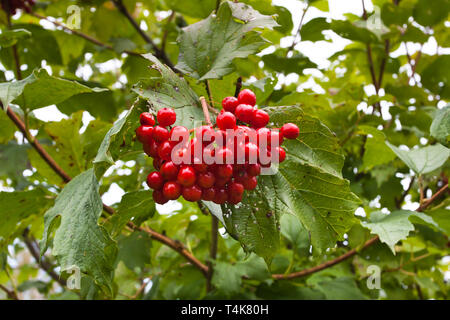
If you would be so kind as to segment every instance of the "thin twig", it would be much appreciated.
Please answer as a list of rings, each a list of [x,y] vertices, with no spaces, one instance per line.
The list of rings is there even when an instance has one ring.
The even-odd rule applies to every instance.
[[[422,204],[421,204],[417,210],[418,211],[423,211],[433,202],[443,194],[447,191],[448,187],[448,183],[445,185],[440,189],[431,197],[429,199],[425,199]]]
[[[217,13],[219,9],[221,2],[221,0],[216,0],[216,4],[215,11]]]
[[[239,77],[236,82],[236,87],[234,96],[237,98],[241,90],[242,86],[242,77]]]
[[[303,12],[300,20],[299,25],[294,35],[294,37],[293,41],[291,45],[288,49],[286,53],[286,56],[294,49],[298,42],[296,40],[301,30],[303,23],[304,18],[310,6],[310,4],[308,4],[303,10]]]
[[[16,294],[13,290],[10,290],[1,284],[0,285],[0,289],[6,293],[9,299],[15,300],[19,300],[18,296]]]

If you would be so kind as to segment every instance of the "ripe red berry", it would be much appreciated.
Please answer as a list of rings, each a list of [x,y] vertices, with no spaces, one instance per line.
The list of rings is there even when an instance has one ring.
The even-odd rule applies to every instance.
[[[248,104],[239,104],[236,108],[235,114],[237,118],[238,119],[243,122],[247,123],[251,123],[251,122],[253,119],[253,114],[255,110],[254,107]]]
[[[174,110],[170,108],[161,108],[157,113],[157,117],[158,123],[159,125],[164,127],[169,126],[175,123],[176,119],[176,114]]]
[[[166,182],[163,187],[163,194],[165,197],[166,198],[170,200],[176,200],[181,194],[181,185],[176,182],[170,181],[171,182]]]
[[[156,158],[154,157],[158,157],[158,146],[159,146],[157,142],[152,139],[149,144],[144,144],[143,148],[145,153],[151,157]]]
[[[179,171],[177,177],[177,182],[183,186],[187,187],[191,186],[195,183],[196,179],[196,174],[194,168],[190,166],[183,166]]]
[[[250,176],[256,176],[260,175],[261,171],[261,166],[258,164],[250,164],[247,168],[247,174]]]
[[[244,188],[243,184],[236,182],[231,182],[230,184],[229,182],[227,189],[229,197],[230,197],[233,195],[238,195],[242,196],[244,192]]]
[[[223,130],[230,129],[234,129],[236,126],[236,118],[234,114],[230,112],[226,111],[224,112],[222,112],[217,116],[216,123],[219,128]]]
[[[163,141],[168,140],[169,136],[169,131],[165,128],[161,126],[158,125],[153,128],[153,139],[158,142],[162,142]]]
[[[176,165],[171,161],[166,161],[161,167],[160,171],[162,176],[166,181],[168,180],[172,180],[176,179],[178,172],[178,166]]]
[[[155,202],[156,203],[161,205],[167,203],[169,201],[164,195],[162,191],[158,190],[154,190],[152,196]]]
[[[220,164],[222,165],[218,165],[216,169],[216,174],[219,178],[228,179],[233,175],[233,166],[230,164]]]
[[[171,130],[169,136],[169,140],[173,142],[176,142],[187,141],[189,136],[189,131],[186,127],[182,126],[174,126]]]
[[[275,152],[278,152],[279,160],[278,158],[279,163],[283,162],[285,160],[286,156],[286,152],[283,148],[279,147],[276,147],[275,150]]]
[[[278,140],[278,145],[280,145],[282,144],[284,139],[283,134],[281,131],[275,130],[271,130],[270,135],[269,145],[272,145],[272,141],[274,141],[274,143],[277,143]]]
[[[152,134],[154,129],[152,126],[142,125],[136,129],[136,134],[138,141],[139,141],[144,144],[149,144],[152,138]]]
[[[248,89],[245,89],[241,91],[238,96],[238,100],[240,104],[247,104],[253,106],[256,104],[256,96],[253,91],[252,91]]]
[[[263,110],[259,110],[259,109],[254,112],[252,121],[251,122],[252,125],[256,128],[260,128],[265,127],[268,123],[270,119],[269,114]]]
[[[248,177],[247,179],[243,179],[242,183],[244,187],[245,190],[254,190],[257,186],[257,178],[255,177]]]
[[[239,103],[237,98],[230,96],[225,98],[222,101],[222,106],[224,110],[229,112],[234,113],[236,108]]]
[[[298,126],[292,123],[287,123],[282,126],[281,130],[280,130],[283,136],[284,137],[288,139],[296,139],[299,135],[299,130]]]
[[[230,177],[227,178],[217,177],[216,178],[214,186],[217,187],[225,187],[230,180]]]
[[[196,172],[201,173],[206,173],[208,169],[208,165],[204,163],[199,163],[195,162],[198,161],[194,159],[194,163],[193,166]]]
[[[162,176],[160,172],[154,171],[156,172],[151,172],[147,177],[147,183],[150,188],[157,190],[161,189],[163,187],[164,181]]]
[[[217,204],[223,204],[227,201],[228,197],[228,193],[227,193],[226,189],[222,188],[216,188],[215,191],[215,196],[213,202]]]
[[[203,188],[209,188],[213,186],[216,180],[214,174],[211,172],[204,172],[206,173],[201,173],[198,175],[197,182],[198,185]]]
[[[245,144],[244,150],[245,152],[245,159],[251,163],[256,163],[258,159],[259,155],[259,149],[257,145],[249,142],[250,143]]]
[[[216,163],[229,163],[233,161],[234,157],[233,152],[229,149],[225,147],[218,150],[215,155]]]
[[[158,146],[158,156],[162,159],[167,161],[171,160],[171,154],[173,147],[173,145],[167,140],[163,142]]]
[[[164,161],[159,158],[154,158],[152,163],[154,168],[157,170],[160,170],[161,166],[163,162]]]
[[[140,114],[140,121],[141,125],[153,126],[155,125],[155,121],[154,117],[151,113],[147,112],[144,112]]]
[[[205,189],[202,190],[202,199],[206,201],[213,201],[215,197],[215,188],[213,187]]]
[[[184,187],[182,191],[182,194],[185,200],[189,201],[194,202],[201,200],[202,196],[202,189],[199,187],[195,185],[193,185],[189,187]]]

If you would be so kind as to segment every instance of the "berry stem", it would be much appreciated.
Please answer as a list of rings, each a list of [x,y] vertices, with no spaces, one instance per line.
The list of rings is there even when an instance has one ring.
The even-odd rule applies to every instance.
[[[205,98],[203,96],[199,98],[201,103],[204,115],[207,125],[211,126],[212,125],[209,112],[208,109],[208,105]]]

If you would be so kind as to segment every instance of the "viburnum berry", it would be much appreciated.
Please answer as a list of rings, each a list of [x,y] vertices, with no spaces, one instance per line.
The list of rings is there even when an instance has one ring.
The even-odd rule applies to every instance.
[[[171,181],[165,183],[162,190],[163,192],[164,197],[170,200],[174,200],[178,199],[181,194],[181,186],[180,184],[176,182]]]
[[[169,131],[165,128],[161,126],[157,125],[158,126],[153,127],[153,132],[152,136],[154,140],[158,142],[162,142],[169,139]]]
[[[171,153],[173,148],[172,144],[168,141],[163,141],[158,147],[158,154],[159,158],[160,158],[167,161],[171,160]]]
[[[209,201],[213,201],[215,197],[215,189],[214,187],[210,187],[202,190],[202,200]]]
[[[233,175],[233,166],[230,164],[221,164],[223,165],[218,165],[216,168],[216,173],[219,178],[228,179]]]
[[[179,171],[177,177],[177,182],[181,185],[185,187],[187,187],[191,186],[195,183],[196,179],[196,174],[194,168],[190,166],[183,166]]]
[[[156,172],[151,172],[147,177],[147,183],[149,187],[155,190],[158,190],[162,188],[164,184],[164,180],[160,172],[154,171]]]
[[[193,185],[189,187],[184,187],[182,191],[182,194],[185,199],[185,200],[195,202],[201,200],[202,194],[202,189],[199,187],[195,185]]]
[[[176,179],[178,172],[178,166],[176,165],[171,161],[166,161],[161,167],[160,171],[162,176],[165,180],[169,180]]]
[[[234,129],[236,126],[236,118],[234,114],[230,112],[226,111],[221,113],[217,116],[216,122],[218,127],[223,130],[230,129]]]
[[[230,97],[227,97],[222,100],[222,104],[223,110],[233,113],[235,112],[235,110],[239,103],[238,99],[232,96],[228,96]]]
[[[256,104],[256,96],[252,91],[248,89],[241,90],[238,96],[238,100],[240,104],[245,104],[253,106]]]
[[[236,108],[235,114],[238,120],[239,120],[246,123],[251,123],[253,119],[253,115],[255,110],[254,107],[248,104],[239,104]]]
[[[147,112],[142,112],[140,116],[140,121],[141,125],[153,126],[155,125],[155,121],[154,117],[151,113]]]
[[[260,128],[265,127],[268,123],[270,119],[269,114],[263,110],[259,110],[259,109],[254,112],[252,121],[251,122],[252,125],[256,128]]]
[[[217,204],[223,204],[227,201],[228,197],[228,193],[227,193],[226,189],[222,188],[215,188],[215,196],[213,202]]]
[[[260,165],[256,163],[257,164],[252,164],[248,165],[247,170],[247,174],[250,176],[256,176],[260,175],[261,171],[261,167]]]
[[[283,162],[285,160],[286,156],[286,152],[283,148],[279,147],[274,148],[276,149],[275,152],[278,152],[279,158],[279,163]]]
[[[213,186],[214,186],[215,180],[216,180],[214,174],[211,172],[206,172],[204,173],[200,173],[197,178],[197,183],[200,187],[205,188],[209,188]]]
[[[140,125],[136,130],[136,136],[138,140],[139,141],[144,144],[148,144],[151,141],[154,128],[152,126],[144,125]]]
[[[167,203],[169,200],[164,195],[162,191],[158,190],[154,190],[152,196],[156,204],[162,204],[160,205]]]
[[[170,130],[169,139],[172,142],[180,142],[187,139],[189,136],[189,131],[186,127],[180,126],[175,126]]]
[[[174,110],[170,108],[163,108],[159,110],[158,109],[157,116],[158,124],[161,126],[165,127],[170,126],[174,124],[176,120],[176,114]]]
[[[282,126],[281,130],[280,130],[283,136],[284,137],[288,139],[296,139],[299,135],[299,130],[298,126],[292,123],[287,123]]]

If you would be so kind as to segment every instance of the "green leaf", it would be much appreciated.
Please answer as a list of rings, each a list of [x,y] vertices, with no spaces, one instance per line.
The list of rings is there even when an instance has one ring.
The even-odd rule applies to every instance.
[[[27,149],[29,149],[29,145],[19,144],[15,141],[11,141],[6,145],[0,145],[0,177],[4,178],[8,178],[12,180],[12,185],[16,187],[16,189],[21,190],[28,185],[28,183],[23,176],[23,171],[28,168]]]
[[[212,279],[212,285],[222,292],[227,296],[230,296],[240,291],[242,280],[241,278],[244,274],[244,270],[241,269],[226,262],[216,261],[214,264],[214,271]]]
[[[216,14],[211,14],[208,18],[184,28],[178,38],[180,50],[180,56],[176,68],[196,79],[202,80],[209,79],[217,79],[232,72],[233,70],[232,61],[236,58],[244,58],[256,52],[260,47],[266,43],[264,39],[256,32],[251,30],[258,28],[272,28],[278,25],[272,17],[263,15],[246,4],[224,1]],[[236,23],[235,19],[241,21]]]
[[[301,223],[298,217],[290,214],[286,214],[281,217],[280,225],[281,223],[281,233],[293,246],[298,254],[302,256],[307,256],[309,253],[310,245],[309,234],[305,228]]]
[[[87,92],[95,92],[104,91],[105,89],[90,88],[75,81],[71,81],[51,76],[48,73],[45,69],[41,69],[35,71],[25,79],[13,82],[0,83],[0,99],[5,109],[11,102],[20,106],[23,110],[28,109],[35,109],[62,102],[74,95]]]
[[[433,121],[431,125],[430,130],[431,135],[437,139],[437,140],[443,144],[449,145],[450,141],[450,104],[449,104],[443,108],[436,111]]]
[[[43,237],[41,241],[41,255],[45,253],[49,245],[49,237],[54,232],[52,253],[57,259],[63,271],[75,267],[84,273],[92,277],[102,288],[106,288],[108,292],[112,294],[113,265],[117,251],[116,243],[111,239],[105,229],[97,224],[102,211],[102,202],[98,190],[99,186],[93,170],[89,169],[76,177],[67,184],[58,196],[53,207],[47,211],[44,217],[45,227]]]
[[[147,190],[139,190],[141,191],[129,192],[123,196],[116,213],[111,217],[111,222],[113,226],[112,234],[117,235],[121,232],[124,226],[131,220],[135,225],[139,226],[143,222],[154,215],[155,211],[155,204],[152,197],[152,192]]]
[[[118,250],[117,261],[123,261],[127,268],[131,270],[139,269],[142,270],[146,265],[150,263],[150,259],[151,239],[147,233],[143,232],[134,232],[128,236],[121,236],[118,240]]]
[[[299,52],[295,52],[289,59],[286,55],[288,50],[287,48],[282,48],[275,51],[274,53],[263,56],[262,59],[266,67],[274,71],[286,74],[292,73],[296,73],[301,74],[304,69],[317,67],[318,66],[314,63],[307,57]]]
[[[330,23],[326,22],[326,18],[318,17],[320,18],[315,18],[309,21],[305,24],[302,27],[300,31],[301,39],[301,41],[316,41],[325,40],[325,38],[322,32],[326,30],[330,29]]]
[[[106,134],[99,148],[96,156],[94,160],[94,167],[97,176],[101,176],[109,166],[114,164],[120,157],[125,155],[130,152],[139,150],[142,146],[134,141],[135,133],[136,128],[139,126],[139,115],[143,112],[148,110],[146,103],[142,100],[138,100],[130,109],[125,116],[116,121],[110,130]]]
[[[0,35],[0,46],[4,48],[9,47],[14,45],[21,39],[25,39],[31,36],[31,32],[27,30],[23,29],[17,29],[13,30],[3,30],[1,34]]]
[[[450,80],[450,68],[448,67],[450,64],[450,55],[440,55],[421,72],[421,81],[424,86],[433,92],[440,95],[442,99],[450,98],[450,88],[449,84]]]
[[[51,199],[41,188],[28,191],[10,192],[0,192],[0,219],[2,222],[0,225],[0,247],[2,247],[19,235],[18,233],[23,231],[30,222],[29,218],[32,216],[38,216],[44,213],[52,203]]]
[[[216,4],[216,0],[201,0],[195,1],[173,0],[166,0],[165,3],[170,9],[188,16],[198,18],[204,18],[208,16],[215,8]]]
[[[331,29],[341,37],[346,38],[350,40],[357,41],[365,43],[377,42],[378,40],[377,36],[372,32],[365,28],[359,27],[353,24],[349,21],[333,20],[330,25]]]
[[[429,225],[438,228],[438,226],[431,217],[421,212],[411,211],[400,210],[389,213],[391,214],[385,214],[379,211],[372,212],[370,218],[370,222],[362,222],[363,226],[369,229],[371,233],[379,236],[380,241],[388,245],[394,255],[395,253],[395,246],[399,241],[407,238],[410,232],[414,230],[414,226],[411,222]]]
[[[177,114],[177,119],[175,124],[192,128],[201,121],[204,117],[198,97],[183,78],[181,78],[170,69],[164,65],[154,56],[148,54],[143,56],[153,63],[152,67],[161,75],[158,77],[153,77],[148,80],[140,82],[133,90],[143,98],[148,100],[151,105],[156,111],[162,108],[167,107],[173,108]]]
[[[387,146],[385,142],[386,138],[384,133],[377,129],[369,126],[362,125],[358,127],[358,132],[362,134],[367,134],[367,139],[365,145],[365,151],[363,157],[362,170],[367,171],[373,169],[373,167],[380,165],[385,164],[390,162],[396,158],[395,153]]]
[[[304,113],[300,107],[272,107],[264,109],[270,114],[274,127],[280,127],[287,122],[294,122],[300,129],[300,135],[297,139],[287,141],[283,144],[287,151],[287,159],[279,166],[279,172],[274,175],[260,176],[259,184],[265,198],[276,215],[287,213],[297,215],[303,225],[311,235],[311,243],[315,252],[319,253],[326,249],[335,245],[336,240],[343,239],[344,233],[349,230],[356,220],[353,214],[361,201],[350,190],[348,181],[343,178],[341,172],[344,158],[336,139],[332,132],[317,119]]]
[[[328,12],[329,10],[329,5],[327,0],[307,0],[307,1],[309,5],[318,9],[322,11]]]
[[[367,298],[360,290],[356,285],[354,279],[347,277],[342,277],[331,280],[319,282],[316,286],[325,296],[329,300],[366,300]]]
[[[412,14],[412,9],[411,2],[407,1],[401,2],[399,4],[395,4],[391,2],[386,2],[383,6],[381,10],[381,18],[386,25],[396,24],[397,25],[402,25],[408,21],[408,19]]]
[[[1,112],[0,110],[0,144],[4,144],[11,140],[14,136],[14,132],[16,131],[16,128],[13,123],[8,117],[6,113],[7,112]]]
[[[450,150],[442,145],[438,144],[418,149],[414,149],[406,151],[399,148],[393,145],[388,142],[385,142],[405,164],[411,169],[418,174],[425,174],[433,171],[441,167],[447,160],[450,155]]]
[[[424,26],[431,26],[447,18],[450,10],[450,1],[446,0],[435,0],[431,1],[427,0],[418,0],[414,8],[413,15],[414,19],[419,23]]]

